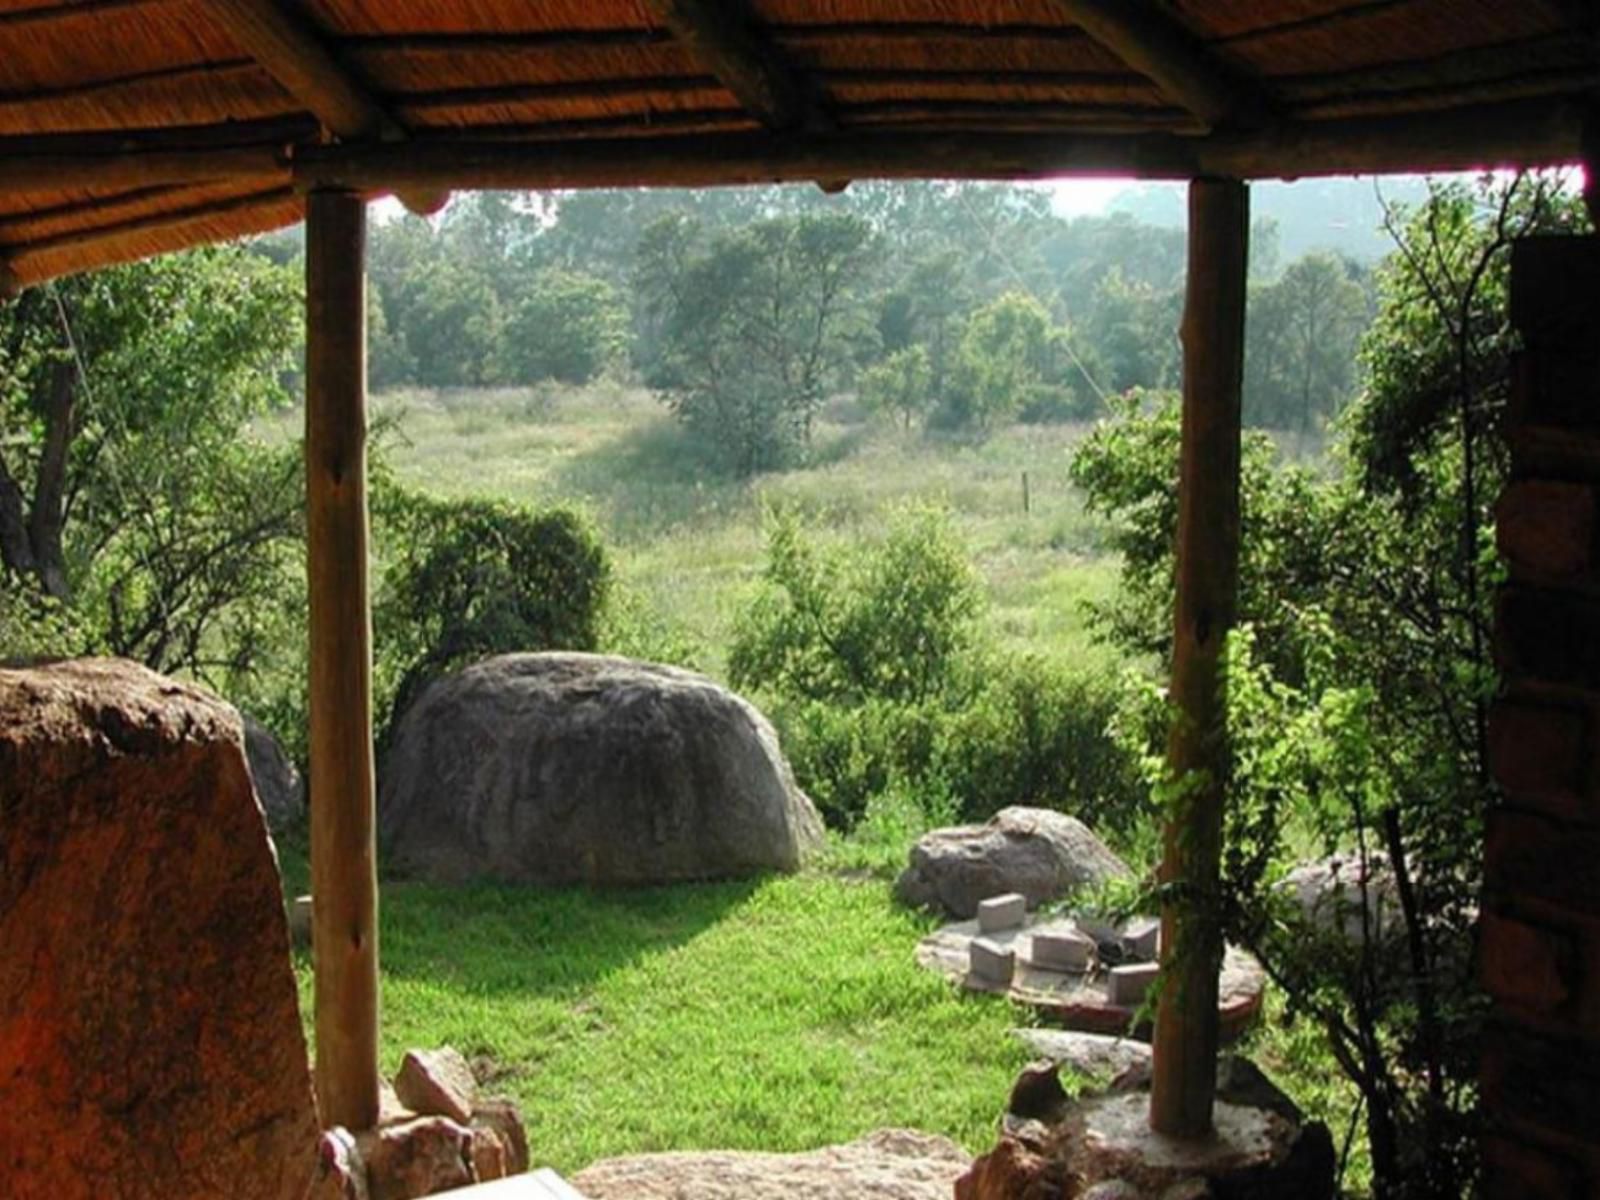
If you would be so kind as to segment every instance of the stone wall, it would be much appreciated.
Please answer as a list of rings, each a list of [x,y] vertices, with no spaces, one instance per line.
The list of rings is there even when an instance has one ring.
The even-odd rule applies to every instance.
[[[1480,949],[1482,979],[1495,1004],[1483,1056],[1486,1195],[1497,1200],[1559,1200],[1600,1195],[1600,906],[1600,237],[1531,238],[1515,248],[1511,315],[1525,345],[1514,364],[1511,422],[1512,478],[1497,509],[1497,537],[1508,575],[1497,606],[1496,649],[1503,685],[1488,730],[1491,765],[1505,800],[1488,824],[1486,894]]]

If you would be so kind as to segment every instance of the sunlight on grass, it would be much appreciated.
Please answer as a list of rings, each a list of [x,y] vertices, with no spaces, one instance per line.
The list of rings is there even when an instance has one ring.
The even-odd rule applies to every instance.
[[[498,1076],[492,1086],[522,1103],[535,1160],[569,1172],[605,1155],[681,1148],[798,1149],[847,1140],[881,1126],[909,1126],[948,1135],[978,1151],[991,1143],[995,1121],[1026,1051],[1006,1032],[1026,1017],[1002,999],[964,995],[913,963],[912,950],[929,923],[891,903],[885,883],[814,871],[789,878],[604,892],[484,886],[456,889],[390,883],[381,897],[383,1063],[392,1072],[407,1047],[452,1044]],[[309,958],[299,955],[303,1011],[310,1013]],[[288,850],[284,861],[290,879],[303,878],[303,851]]]

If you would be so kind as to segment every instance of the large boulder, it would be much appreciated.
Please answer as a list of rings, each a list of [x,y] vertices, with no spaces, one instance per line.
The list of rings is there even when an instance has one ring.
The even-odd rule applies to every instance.
[[[10,1200],[200,1197],[301,1200],[315,1168],[318,1127],[274,854],[245,764],[239,719],[230,705],[125,661],[83,660],[0,673],[0,1036],[0,1191]]]
[[[1010,891],[1023,894],[1030,908],[1080,889],[1131,875],[1128,866],[1082,823],[1073,817],[1048,809],[1015,806],[1003,809],[986,823],[937,829],[921,837],[910,852],[910,864],[895,883],[900,900],[914,906],[939,907],[961,920],[975,917],[980,900]]]
[[[305,789],[300,773],[271,730],[248,714],[241,714],[247,764],[270,829],[274,832],[280,832],[301,822],[305,813]]]
[[[590,654],[544,653],[499,656],[431,683],[399,721],[379,777],[379,832],[387,863],[401,872],[444,882],[480,877],[544,884],[653,884],[794,870],[823,833],[815,807],[796,787],[769,722],[749,703],[703,676],[676,668]]]
[[[713,1151],[645,1154],[600,1161],[584,1169],[572,1179],[575,1189],[593,1200],[677,1200],[681,1196],[702,1200],[814,1200],[949,1200],[956,1180],[970,1165],[971,1157],[948,1139],[906,1130],[881,1130],[849,1144],[794,1154]]]

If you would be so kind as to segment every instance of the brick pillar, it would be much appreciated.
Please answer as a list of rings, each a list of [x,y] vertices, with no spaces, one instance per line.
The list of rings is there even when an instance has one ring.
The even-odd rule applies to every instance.
[[[1495,649],[1504,687],[1489,717],[1490,760],[1505,801],[1489,822],[1480,968],[1495,1007],[1483,1054],[1486,1196],[1493,1200],[1569,1200],[1600,1196],[1600,236],[1526,239],[1513,252],[1511,308],[1524,348],[1514,361],[1510,426],[1512,478],[1497,506],[1497,540],[1509,574],[1498,601]]]

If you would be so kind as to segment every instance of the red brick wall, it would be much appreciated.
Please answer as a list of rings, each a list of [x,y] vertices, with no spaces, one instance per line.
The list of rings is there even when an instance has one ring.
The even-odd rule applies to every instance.
[[[1532,238],[1515,248],[1511,314],[1525,344],[1515,363],[1511,421],[1512,479],[1497,507],[1497,539],[1508,573],[1497,611],[1496,652],[1504,687],[1490,718],[1490,760],[1505,801],[1488,825],[1486,904],[1480,944],[1481,977],[1496,1006],[1482,1057],[1487,1195],[1495,1200],[1562,1200],[1600,1196],[1600,238]]]

